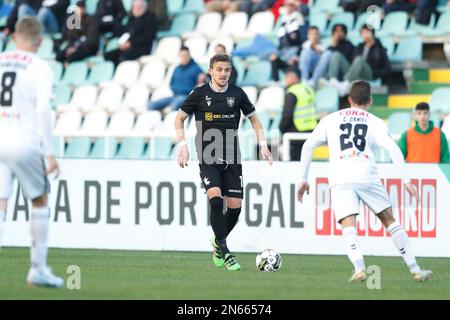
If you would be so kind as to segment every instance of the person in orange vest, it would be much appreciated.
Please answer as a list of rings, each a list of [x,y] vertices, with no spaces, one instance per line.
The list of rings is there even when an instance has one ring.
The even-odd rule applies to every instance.
[[[433,121],[430,120],[430,109],[428,103],[423,102],[416,104],[415,111],[415,126],[410,128],[405,132],[402,135],[398,143],[401,150],[407,162],[412,163],[450,163],[450,158],[448,142],[444,133],[438,128],[434,126]]]

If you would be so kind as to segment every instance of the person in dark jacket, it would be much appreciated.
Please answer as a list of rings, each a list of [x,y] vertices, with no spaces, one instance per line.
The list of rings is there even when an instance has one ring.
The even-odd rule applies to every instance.
[[[103,34],[104,33],[111,32],[115,35],[118,33],[122,25],[122,21],[127,14],[123,4],[122,0],[99,0],[97,4],[96,11],[96,17],[98,18],[99,28],[99,32]]]
[[[194,88],[199,85],[204,84],[205,76],[203,72],[196,62],[191,58],[189,50],[187,47],[181,47],[179,55],[180,63],[174,70],[170,83],[170,87],[173,93],[172,96],[153,101],[148,104],[148,110],[161,110],[168,106],[173,110],[177,110]]]
[[[351,64],[344,76],[344,81],[339,81],[334,78],[330,79],[327,85],[337,88],[341,97],[345,96],[348,92],[349,87],[351,82],[357,80],[362,80],[371,81],[380,78],[386,77],[391,71],[390,63],[387,54],[386,50],[381,43],[375,36],[375,31],[365,24],[361,27],[360,31],[363,42],[355,48]]]
[[[43,26],[46,33],[56,33],[60,32],[65,21],[66,16],[68,7],[70,3],[70,0],[45,0],[42,2],[42,6],[37,13],[37,17]]]
[[[133,60],[145,55],[150,54],[157,30],[156,19],[153,13],[147,10],[147,2],[144,0],[135,0],[133,3],[131,13],[127,25],[122,29],[121,36],[119,39],[119,48],[115,50],[105,53],[105,59],[113,61],[116,65],[121,62],[127,60]]]
[[[42,0],[17,0],[7,19],[6,25],[3,31],[4,36],[11,35],[14,31],[15,25],[17,21],[26,16],[36,16],[38,12],[42,5]]]
[[[70,16],[67,22],[63,26],[62,37],[66,44],[60,47],[57,53],[57,60],[63,62],[69,62],[79,61],[91,56],[96,55],[99,48],[99,37],[97,19],[93,16],[87,15],[85,12],[85,0],[79,0],[75,6],[73,15]]]
[[[347,27],[343,24],[335,24],[332,29],[331,45],[327,49],[321,56],[317,65],[309,82],[309,86],[315,87],[317,86],[319,79],[323,77],[328,79],[335,78],[342,80],[343,76],[348,69],[352,60],[354,48],[353,44],[346,38],[347,32]]]

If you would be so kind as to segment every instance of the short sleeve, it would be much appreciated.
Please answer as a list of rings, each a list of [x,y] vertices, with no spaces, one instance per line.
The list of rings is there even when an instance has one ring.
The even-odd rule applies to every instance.
[[[256,111],[255,107],[251,102],[248,97],[246,93],[242,90],[241,92],[242,96],[242,99],[240,107],[245,117],[249,118],[255,115]]]
[[[191,91],[191,92],[182,104],[179,110],[189,116],[190,115],[197,110],[198,106],[198,99],[197,90],[195,89]]]

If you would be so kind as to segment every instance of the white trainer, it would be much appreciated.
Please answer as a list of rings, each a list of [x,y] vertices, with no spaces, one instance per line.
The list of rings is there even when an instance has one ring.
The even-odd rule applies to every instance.
[[[422,270],[416,273],[412,273],[414,279],[418,282],[422,282],[427,280],[431,278],[432,278],[433,272],[430,270]]]
[[[31,267],[28,273],[27,278],[27,283],[32,286],[41,286],[46,287],[59,288],[64,285],[64,279],[60,277],[54,275],[49,267],[37,268]]]
[[[367,275],[365,270],[358,270],[360,271],[355,271],[352,276],[348,279],[348,282],[365,281],[367,279]]]

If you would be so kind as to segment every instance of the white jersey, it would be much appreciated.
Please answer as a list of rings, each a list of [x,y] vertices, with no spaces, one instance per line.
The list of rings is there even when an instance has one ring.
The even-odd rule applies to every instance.
[[[8,147],[40,149],[42,144],[46,154],[51,154],[51,101],[53,97],[53,74],[49,65],[43,60],[39,58],[33,53],[19,50],[5,52],[0,54],[0,138],[0,146],[5,151]]]
[[[380,179],[375,161],[375,149],[380,146],[388,151],[394,163],[398,165],[400,170],[399,174],[405,179],[404,172],[404,161],[402,153],[394,141],[389,137],[387,127],[384,121],[370,113],[359,108],[348,108],[333,113],[323,118],[308,138],[303,147],[301,161],[301,181],[307,181],[308,170],[312,152],[316,146],[324,143],[328,143],[329,149],[329,168],[328,172],[329,184],[331,186],[339,184],[362,183],[379,183]]]

